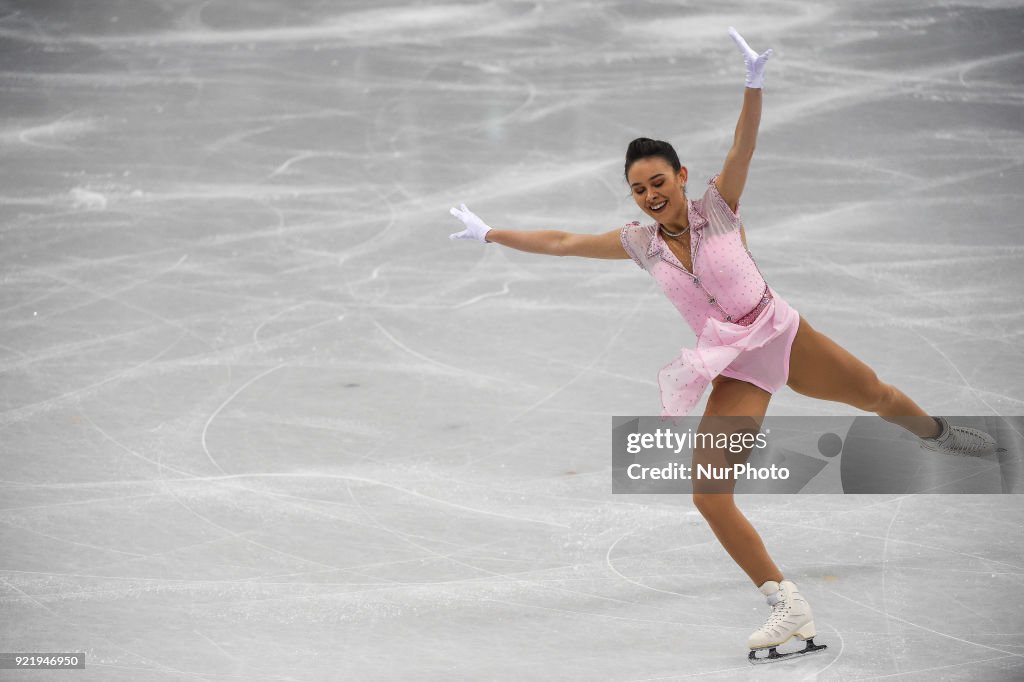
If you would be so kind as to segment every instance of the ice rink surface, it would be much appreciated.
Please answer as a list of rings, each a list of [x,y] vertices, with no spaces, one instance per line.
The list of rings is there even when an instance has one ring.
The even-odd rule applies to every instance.
[[[758,148],[741,205],[751,249],[770,284],[809,320],[935,414],[994,416],[1024,414],[1024,171],[1024,9],[1017,2],[428,2],[0,1],[0,269],[0,651],[86,651],[86,671],[0,672],[0,680],[928,680],[1021,680],[1024,676],[1024,512],[1018,495],[812,495],[747,497],[740,500],[780,565],[810,599],[827,653],[757,669],[745,663],[747,635],[769,615],[761,596],[726,555],[686,496],[611,495],[610,416],[658,413],[657,371],[694,337],[651,279],[631,262],[548,258],[446,238],[461,227],[446,211],[463,200],[494,227],[600,232],[642,218],[621,175],[624,150],[634,136],[672,140],[691,173],[690,196],[722,166],[742,100],[743,64],[725,29],[734,24],[757,50],[772,47]],[[853,415],[852,407],[813,401],[786,389],[773,398],[769,415]]]

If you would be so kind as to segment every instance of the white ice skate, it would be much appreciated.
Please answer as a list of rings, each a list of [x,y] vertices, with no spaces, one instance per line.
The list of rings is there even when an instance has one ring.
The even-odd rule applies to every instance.
[[[749,638],[750,653],[748,658],[751,663],[760,663],[773,662],[824,650],[828,646],[814,644],[813,639],[816,633],[811,608],[799,592],[795,584],[787,579],[780,582],[767,581],[759,588],[772,608],[772,612],[765,624],[755,631]],[[794,637],[805,641],[805,649],[786,653],[779,653],[776,649]],[[758,656],[758,652],[768,649],[766,655]]]
[[[992,436],[980,430],[959,426],[951,426],[945,418],[937,418],[941,428],[940,434],[933,438],[920,438],[922,448],[957,456],[984,456],[992,454],[996,451],[996,443]]]

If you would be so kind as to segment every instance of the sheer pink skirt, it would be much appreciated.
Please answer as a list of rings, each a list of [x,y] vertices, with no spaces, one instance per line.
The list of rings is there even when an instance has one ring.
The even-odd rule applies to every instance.
[[[662,404],[662,416],[686,416],[697,404],[710,383],[718,374],[748,382],[772,394],[787,384],[791,347],[799,326],[799,314],[773,291],[769,289],[772,296],[749,325],[740,324],[708,319],[697,338],[696,348],[683,348],[679,357],[664,367],[658,375]]]

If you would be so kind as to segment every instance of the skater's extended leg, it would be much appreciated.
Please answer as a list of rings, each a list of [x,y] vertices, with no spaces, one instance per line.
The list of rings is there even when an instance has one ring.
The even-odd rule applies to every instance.
[[[734,560],[758,587],[767,581],[782,581],[782,574],[769,555],[758,533],[735,504],[732,488],[735,482],[723,483],[728,490],[705,492],[695,487],[693,498],[696,507],[706,520],[719,541]],[[704,432],[714,432],[726,428],[733,428],[742,421],[751,421],[751,428],[758,428],[767,408],[771,395],[765,391],[748,383],[719,376],[714,382],[700,430]],[[720,466],[726,463],[722,454],[695,447],[694,460],[713,461],[721,457]]]
[[[932,438],[939,435],[940,425],[898,388],[881,381],[871,368],[826,336],[813,328],[801,317],[799,328],[791,349],[788,386],[798,393],[814,398],[845,403],[865,411],[876,413],[881,417],[904,428],[922,438]]]

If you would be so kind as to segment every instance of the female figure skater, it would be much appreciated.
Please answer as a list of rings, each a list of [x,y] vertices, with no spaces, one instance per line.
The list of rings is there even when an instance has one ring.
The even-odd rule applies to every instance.
[[[771,50],[758,55],[732,27],[728,30],[743,54],[747,71],[743,103],[733,142],[720,173],[712,178],[700,199],[686,197],[687,172],[670,144],[641,137],[632,141],[626,151],[625,176],[638,207],[655,221],[645,225],[635,222],[603,234],[594,235],[552,231],[515,231],[491,228],[463,205],[450,211],[466,228],[450,238],[495,243],[527,252],[550,255],[632,260],[654,277],[697,335],[696,350],[683,349],[679,357],[658,373],[664,416],[686,415],[695,407],[710,382],[711,388],[700,429],[732,417],[750,419],[759,428],[772,395],[784,385],[813,398],[845,403],[897,424],[919,437],[924,447],[953,454],[981,455],[994,451],[994,439],[982,432],[948,424],[945,419],[931,417],[897,387],[880,381],[872,369],[812,327],[765,282],[748,251],[738,208],[755,145],[761,115],[764,72]],[[759,535],[734,502],[731,486],[722,492],[703,492],[695,485],[693,502],[725,549],[765,596],[773,614],[749,638],[751,661],[773,660],[823,649],[813,643],[815,629],[809,604],[771,559]],[[808,642],[802,651],[781,655],[773,649],[794,637]],[[694,458],[716,456],[694,450]],[[769,656],[755,655],[766,648]]]

